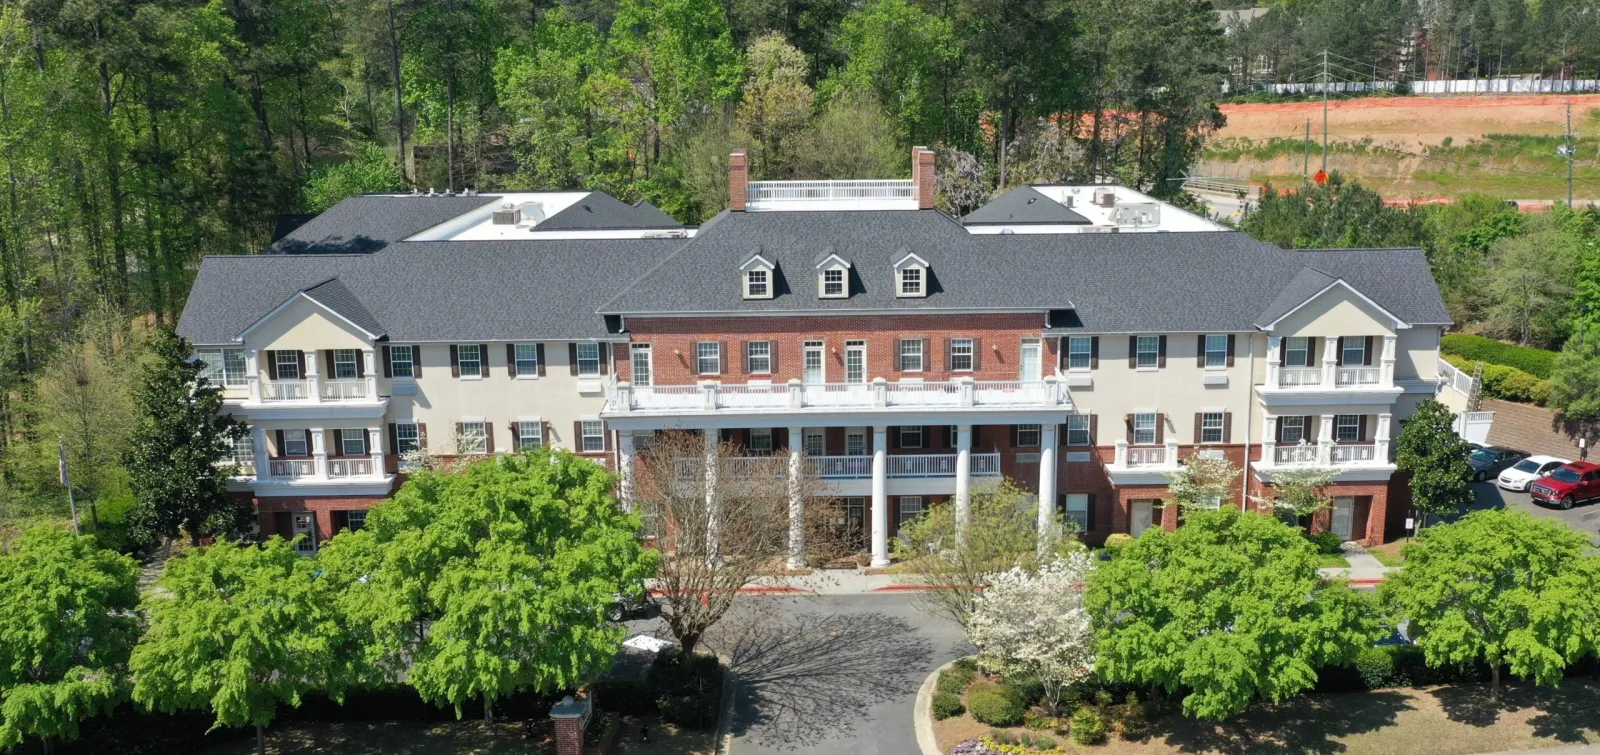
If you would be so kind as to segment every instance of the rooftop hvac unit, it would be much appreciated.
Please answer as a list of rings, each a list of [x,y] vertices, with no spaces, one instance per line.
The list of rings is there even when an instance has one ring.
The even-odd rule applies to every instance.
[[[1114,190],[1110,188],[1099,188],[1094,191],[1093,203],[1108,208],[1115,206],[1116,196]]]
[[[492,215],[492,225],[515,225],[519,223],[520,219],[520,211],[508,205],[495,210]]]
[[[517,224],[521,226],[534,226],[546,219],[546,215],[542,203],[538,202],[524,202],[517,208],[520,213],[520,217]]]
[[[1066,207],[1070,209],[1074,206],[1074,199],[1072,195],[1065,195],[1063,198],[1062,204]]]
[[[1148,228],[1158,226],[1160,222],[1160,204],[1156,202],[1129,202],[1117,204],[1112,213],[1112,221],[1121,227]]]

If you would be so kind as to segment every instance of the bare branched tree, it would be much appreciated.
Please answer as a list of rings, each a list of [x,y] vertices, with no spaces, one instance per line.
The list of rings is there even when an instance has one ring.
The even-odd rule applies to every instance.
[[[801,457],[796,465],[785,451],[760,456],[739,445],[675,429],[658,434],[639,453],[635,463],[633,505],[645,522],[645,538],[662,552],[662,564],[658,580],[662,618],[682,647],[685,671],[692,669],[694,649],[706,632],[726,615],[739,590],[764,577],[779,583],[796,573],[786,567],[793,540],[799,540],[803,566],[805,553],[835,553],[833,520],[835,505],[809,461]],[[798,512],[790,504],[797,498],[805,503]]]

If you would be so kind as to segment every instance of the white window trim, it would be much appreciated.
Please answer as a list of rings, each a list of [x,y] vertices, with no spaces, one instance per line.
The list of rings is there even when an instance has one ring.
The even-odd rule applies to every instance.
[[[1351,414],[1335,415],[1334,424],[1334,441],[1342,443],[1356,443],[1362,441],[1361,434],[1361,415]],[[1353,430],[1355,437],[1349,440],[1340,438],[1340,430],[1348,427]],[[1348,425],[1343,422],[1346,417],[1353,421]]]
[[[694,346],[695,350],[695,371],[697,375],[722,375],[722,353],[721,343],[716,341],[697,341]],[[715,360],[715,369],[710,371],[703,369],[703,362],[707,359]],[[711,346],[713,352],[709,357],[700,353],[703,346]]]
[[[923,339],[913,338],[902,338],[897,340],[896,366],[900,372],[925,372],[927,365]],[[906,368],[906,360],[910,355],[906,353],[907,344],[916,343],[916,368]]]
[[[1310,442],[1307,436],[1308,424],[1303,415],[1289,415],[1278,418],[1279,426],[1278,435],[1281,439],[1284,435],[1286,430],[1292,427],[1297,427],[1301,437],[1293,441],[1285,439],[1278,442],[1287,444],[1298,444],[1302,442]],[[1286,421],[1293,418],[1298,424],[1292,425]]]
[[[1228,335],[1224,334],[1206,334],[1206,348],[1203,355],[1205,363],[1205,370],[1219,371],[1227,369],[1227,360],[1229,353],[1227,346]],[[1213,338],[1221,338],[1223,342],[1223,346],[1221,350],[1222,356],[1222,363],[1214,366],[1210,364],[1209,356],[1212,352],[1210,348],[1210,340]]]
[[[898,430],[898,444],[901,449],[923,449],[928,448],[927,439],[921,425],[907,425],[905,426],[900,426]],[[906,435],[908,431],[915,432],[918,439],[917,445],[908,445],[906,442]]]
[[[839,299],[848,298],[849,292],[849,278],[848,271],[843,265],[835,264],[824,268],[818,272],[818,292],[819,298],[830,299]],[[827,288],[828,283],[827,276],[831,273],[838,273],[840,277],[840,291],[836,293],[828,293]]]
[[[1067,340],[1068,358],[1068,372],[1085,373],[1092,371],[1093,367],[1093,336],[1068,336]],[[1085,347],[1083,354],[1086,363],[1082,367],[1072,365],[1072,359],[1074,352],[1072,348],[1073,344],[1081,341]]]
[[[460,422],[462,429],[460,436],[456,439],[457,453],[465,455],[476,454],[487,454],[488,442],[488,422],[483,418],[462,418]],[[465,441],[475,437],[481,437],[483,441],[481,448],[474,450],[468,450],[465,445]],[[470,425],[480,425],[483,430],[483,436],[474,436],[468,432]]]
[[[896,525],[897,529],[902,526],[908,521],[920,515],[926,511],[926,500],[924,496],[900,496],[896,508]],[[916,501],[916,510],[910,517],[906,517],[907,505],[909,501]]]
[[[606,445],[605,441],[606,429],[602,419],[592,418],[580,418],[579,437],[574,439],[574,443],[577,453],[601,453],[605,451]],[[599,449],[588,449],[585,441],[589,438],[600,438]],[[596,435],[590,435],[585,432],[591,423],[599,425],[600,432]]]
[[[544,438],[543,421],[541,417],[519,417],[517,421],[517,446],[519,450],[527,448],[527,441],[524,430],[531,426],[536,430],[535,434],[538,446],[542,448],[546,445]]]
[[[629,354],[630,358],[629,375],[630,379],[634,385],[653,385],[653,352],[649,343],[635,343],[630,345]],[[634,359],[634,354],[645,353],[647,368],[645,372],[645,381],[641,383],[638,379],[638,373],[635,366],[639,363]]]
[[[353,349],[333,349],[334,374],[329,376],[331,380],[358,380],[361,376],[359,350]],[[348,365],[353,374],[346,376],[339,376],[339,367],[343,365]],[[342,353],[348,353],[351,358],[347,361],[339,359]]]
[[[538,369],[542,366],[538,359],[538,345],[534,343],[513,343],[513,355],[515,361],[516,379],[521,380],[535,380],[539,379]],[[518,358],[518,352],[523,346],[532,349],[534,355],[532,359],[533,365],[533,370],[524,370],[522,366],[523,359]]]
[[[909,265],[897,268],[895,277],[896,293],[898,298],[921,298],[926,296],[927,286],[927,279],[926,268],[919,265]],[[917,281],[916,290],[911,292],[906,291],[907,277],[907,272],[916,271]]]
[[[1077,447],[1091,447],[1092,439],[1090,419],[1089,415],[1081,414],[1068,415],[1066,426],[1066,445]],[[1073,422],[1081,420],[1083,426],[1082,431],[1084,438],[1084,442],[1080,443],[1076,443],[1072,442],[1073,432]]]
[[[1160,435],[1158,425],[1160,420],[1159,413],[1151,412],[1135,412],[1133,416],[1134,441],[1132,445],[1141,446],[1155,445]],[[1140,440],[1140,419],[1146,417],[1150,418],[1149,435],[1150,440],[1146,442]]]
[[[773,299],[774,278],[773,269],[763,266],[759,266],[742,271],[741,280],[743,299]],[[753,293],[753,277],[758,274],[764,277],[762,284],[765,289],[764,293]]]
[[[340,428],[340,456],[353,457],[368,456],[370,452],[367,435],[367,430],[356,428]],[[349,453],[346,446],[353,437],[360,441],[361,451],[355,454]]]
[[[872,454],[871,437],[866,428],[858,427],[846,428],[845,439],[845,455],[850,456],[854,456],[858,455],[867,456]],[[862,454],[850,454],[850,440],[853,435],[861,438],[861,442]]]
[[[1085,493],[1066,493],[1065,498],[1065,509],[1063,513],[1066,518],[1079,524],[1080,531],[1087,529],[1089,514],[1089,495]],[[1075,511],[1074,505],[1075,501],[1082,505],[1075,510],[1082,513],[1082,520],[1080,523],[1073,515]]]
[[[420,346],[403,344],[401,345],[391,345],[388,350],[389,370],[392,380],[403,381],[414,381],[419,354]],[[409,364],[412,375],[397,375],[394,366],[401,363]],[[400,362],[395,359],[395,351],[402,348],[409,350],[410,356],[406,361]]]
[[[461,380],[482,380],[487,372],[487,356],[480,344],[457,344],[457,371]],[[478,353],[478,358],[473,360],[464,359],[463,352],[466,348],[476,349]],[[464,366],[469,360],[477,364],[477,374],[471,375],[467,374]]]
[[[1315,363],[1314,356],[1310,352],[1310,341],[1309,337],[1285,337],[1283,344],[1283,352],[1280,359],[1281,364],[1292,367],[1303,367],[1308,360]],[[1307,355],[1298,362],[1291,362],[1289,355],[1291,352],[1291,342],[1298,340],[1303,342],[1303,348],[1297,350],[1304,352]]]
[[[1220,444],[1225,442],[1225,429],[1226,423],[1225,412],[1218,410],[1203,410],[1201,422],[1201,437],[1195,439],[1195,444]],[[1217,440],[1205,440],[1205,433],[1208,428],[1207,421],[1214,414],[1216,418],[1216,424],[1214,428],[1217,434]]]
[[[1042,446],[1042,425],[1033,425],[1019,424],[1017,427],[1017,448],[1037,448]],[[1036,433],[1034,442],[1030,443],[1024,442],[1023,437],[1024,428],[1032,428],[1032,432]]]
[[[950,342],[950,352],[949,356],[952,372],[973,372],[976,361],[976,344],[975,339],[968,337],[952,338]],[[957,346],[964,343],[967,350],[965,355],[968,360],[968,367],[956,367]]]
[[[810,456],[819,456],[826,455],[826,437],[825,430],[818,428],[807,428],[803,431],[802,442],[802,449]],[[810,454],[809,449],[813,438],[817,439],[817,447],[821,450],[816,454]]]
[[[768,340],[762,341],[748,341],[746,347],[746,368],[752,374],[763,374],[768,375],[772,374],[771,363],[771,357],[775,342]],[[758,345],[765,347],[766,353],[762,356],[766,361],[766,367],[758,370],[754,368],[755,355],[752,350]]]
[[[751,428],[748,436],[750,440],[747,446],[750,451],[772,452],[776,447],[776,439],[771,428]],[[754,441],[758,437],[758,433],[767,440],[766,446],[763,448],[756,445]]]
[[[309,432],[304,429],[284,429],[282,432],[284,441],[283,446],[279,451],[281,456],[295,458],[308,457],[312,455],[312,446]],[[304,451],[298,454],[290,453],[289,448],[293,440],[291,434],[299,433],[299,442],[303,445]]]
[[[396,448],[392,450],[398,455],[403,455],[411,450],[402,450],[400,445],[409,440],[413,445],[412,450],[421,450],[421,435],[418,423],[412,420],[395,422],[395,438]],[[409,438],[401,436],[401,428],[411,428],[412,433]]]
[[[278,350],[273,352],[272,379],[276,381],[301,380],[306,380],[305,371],[300,369],[299,364],[300,357],[295,356],[298,352],[294,350]],[[281,377],[280,366],[285,366],[293,364],[297,377],[287,378]]]
[[[1350,367],[1360,367],[1365,366],[1367,358],[1364,336],[1344,337],[1343,346],[1338,354],[1343,366]],[[1353,362],[1347,357],[1353,347],[1360,354],[1360,358]]]
[[[575,351],[578,363],[577,370],[579,378],[597,378],[601,376],[601,361],[605,358],[598,342],[577,342]],[[593,372],[585,372],[583,365],[584,361],[583,354],[585,347],[593,348],[595,355]]]
[[[1135,371],[1151,372],[1160,370],[1160,335],[1148,336],[1139,335],[1135,337]],[[1148,365],[1142,364],[1141,354],[1146,353],[1140,347],[1149,338],[1154,344],[1154,348],[1151,352],[1153,359],[1152,364]]]

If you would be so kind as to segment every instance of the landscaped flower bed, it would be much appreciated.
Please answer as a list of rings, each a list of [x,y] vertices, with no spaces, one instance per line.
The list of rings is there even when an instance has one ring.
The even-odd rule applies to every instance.
[[[1144,701],[1137,690],[1106,687],[1089,681],[1068,688],[1054,716],[1047,707],[1040,684],[1029,678],[1009,678],[984,672],[970,657],[956,662],[940,673],[931,703],[936,738],[944,751],[964,755],[1030,755],[1068,752],[1067,745],[1096,745],[1113,736],[1125,739],[1142,739],[1153,708],[1165,708]]]

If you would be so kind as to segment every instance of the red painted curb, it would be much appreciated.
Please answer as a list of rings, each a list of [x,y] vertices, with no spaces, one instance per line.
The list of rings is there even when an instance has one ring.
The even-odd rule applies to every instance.
[[[1348,583],[1354,585],[1373,585],[1381,583],[1386,580],[1382,578],[1378,578],[1376,579],[1360,579],[1348,580]]]
[[[773,595],[784,594],[815,594],[815,591],[808,589],[782,586],[764,587],[744,587],[736,591],[740,594],[751,594],[758,595],[769,594]]]
[[[901,592],[923,591],[941,589],[949,589],[935,585],[924,585],[906,584],[904,585],[890,585],[866,591],[870,593]]]

